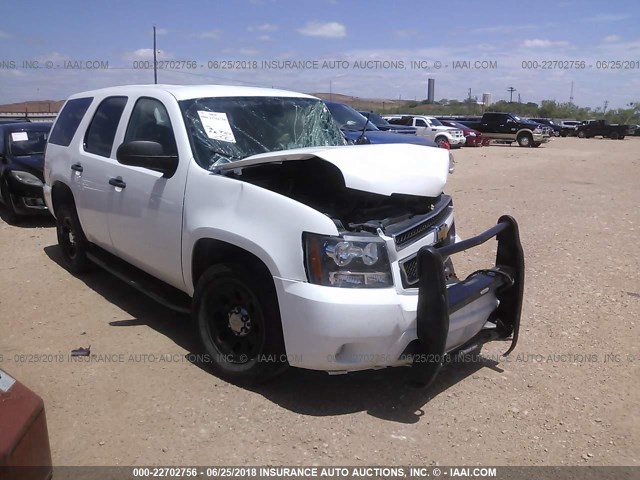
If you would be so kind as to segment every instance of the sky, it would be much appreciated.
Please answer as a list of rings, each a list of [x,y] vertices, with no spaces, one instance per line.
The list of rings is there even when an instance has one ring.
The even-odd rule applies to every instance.
[[[426,99],[428,78],[435,78],[435,99],[459,99],[491,93],[493,101],[510,98],[507,88],[514,87],[513,100],[538,103],[546,99],[568,102],[573,81],[573,101],[580,106],[622,108],[640,99],[640,0],[625,0],[485,1],[479,2],[448,0],[432,1],[290,0],[183,0],[179,2],[138,0],[102,2],[68,0],[57,2],[28,0],[12,1],[0,0],[0,104],[31,100],[59,100],[81,91],[114,85],[153,83],[152,59],[153,55],[153,25],[157,28],[158,83],[185,84],[231,84],[275,87],[304,92],[330,92],[366,98]]]

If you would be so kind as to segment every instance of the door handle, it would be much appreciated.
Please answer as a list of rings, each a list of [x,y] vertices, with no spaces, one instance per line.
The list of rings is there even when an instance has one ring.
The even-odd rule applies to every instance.
[[[122,179],[118,178],[112,178],[110,179],[109,180],[109,184],[115,187],[124,188],[126,188],[126,184]]]
[[[74,171],[80,173],[84,172],[83,171],[83,168],[81,164],[77,163],[73,164],[72,164],[70,168]]]

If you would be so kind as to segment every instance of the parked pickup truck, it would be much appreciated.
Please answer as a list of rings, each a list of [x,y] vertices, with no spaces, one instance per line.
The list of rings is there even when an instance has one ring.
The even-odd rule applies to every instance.
[[[551,132],[550,128],[509,113],[503,113],[489,112],[484,114],[479,121],[470,121],[462,119],[458,119],[459,122],[479,131],[484,135],[499,143],[506,143],[510,144],[515,141],[522,147],[538,147],[543,143],[550,141]]]
[[[456,235],[452,199],[443,192],[448,177],[449,151],[439,148],[408,144],[348,145],[324,103],[318,98],[293,92],[248,87],[147,85],[114,87],[77,94],[67,100],[56,120],[45,151],[45,202],[55,216],[62,263],[77,274],[96,264],[168,307],[191,316],[203,350],[201,358],[220,376],[242,384],[260,381],[279,373],[287,365],[338,373],[412,363],[417,381],[427,385],[436,376],[447,354],[477,348],[488,340],[512,338],[510,352],[517,342],[524,281],[524,262],[516,221],[507,215],[481,234],[461,241]],[[497,237],[496,262],[462,280],[456,277],[450,256],[478,245]]]
[[[453,148],[458,148],[464,145],[466,140],[462,130],[445,126],[439,120],[434,117],[422,115],[388,115],[382,117],[392,124],[411,126],[417,129],[417,135],[422,136],[434,141],[439,145],[447,142]]]
[[[589,138],[597,136],[602,136],[603,138],[620,139],[620,140],[624,139],[626,135],[633,135],[633,129],[630,125],[618,124],[611,124],[605,119],[601,119],[597,120],[588,120],[581,123],[577,128],[577,136],[580,138]]]

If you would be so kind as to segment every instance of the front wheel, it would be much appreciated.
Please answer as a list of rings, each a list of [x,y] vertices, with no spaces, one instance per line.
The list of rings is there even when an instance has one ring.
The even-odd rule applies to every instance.
[[[252,275],[239,265],[216,265],[209,268],[198,281],[193,302],[193,319],[201,342],[207,356],[207,362],[218,375],[233,382],[245,384],[253,384],[265,381],[282,372],[287,366],[279,309],[276,293],[270,278],[262,278]]]
[[[529,147],[532,145],[533,141],[531,134],[527,133],[524,133],[519,136],[518,135],[517,141],[520,147]]]
[[[0,193],[2,197],[4,203],[5,211],[5,216],[7,223],[11,224],[15,224],[19,221],[19,217],[15,209],[13,198],[9,190],[9,187],[5,179],[0,186]]]
[[[76,274],[84,272],[90,269],[92,265],[87,256],[89,244],[84,234],[74,207],[67,204],[63,204],[57,210],[56,223],[57,237],[61,252],[64,265],[69,271]]]
[[[584,131],[580,131],[577,133],[577,137],[580,138],[586,138],[586,135]]]
[[[533,142],[531,146],[535,148],[539,147],[542,144],[539,142]]]
[[[616,140],[619,138],[619,133],[617,132],[613,132],[610,134],[610,138]]]

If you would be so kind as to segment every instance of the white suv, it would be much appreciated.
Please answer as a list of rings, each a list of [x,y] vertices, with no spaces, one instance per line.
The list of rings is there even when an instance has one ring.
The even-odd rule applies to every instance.
[[[268,378],[288,365],[337,372],[413,363],[419,380],[429,384],[442,364],[445,353],[473,347],[493,338],[517,338],[523,283],[523,262],[516,222],[509,216],[479,236],[456,243],[451,197],[442,193],[450,167],[447,150],[415,145],[348,145],[324,104],[317,98],[293,92],[245,87],[148,85],[115,87],[73,95],[65,104],[52,129],[45,156],[45,201],[57,219],[57,234],[63,260],[71,272],[81,272],[96,263],[168,307],[192,315],[206,359],[221,376],[246,383]],[[449,256],[495,236],[499,237],[497,264],[462,281],[456,279]]]
[[[418,135],[424,136],[434,141],[439,145],[447,141],[452,148],[457,148],[462,146],[467,142],[462,130],[443,125],[439,120],[432,116],[420,115],[408,115],[398,114],[383,116],[389,123],[394,124],[406,125],[415,127]]]

